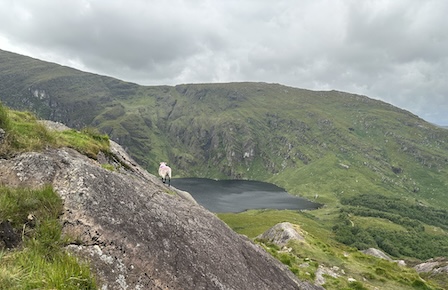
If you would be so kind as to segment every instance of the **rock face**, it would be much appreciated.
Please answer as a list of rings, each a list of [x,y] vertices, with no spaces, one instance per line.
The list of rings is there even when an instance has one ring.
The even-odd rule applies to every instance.
[[[284,266],[246,238],[235,233],[211,213],[195,203],[189,194],[164,185],[158,179],[141,168],[117,144],[111,143],[112,157],[100,156],[101,163],[68,148],[49,149],[44,152],[34,152],[24,153],[7,160],[0,158],[0,183],[9,186],[24,186],[37,187],[50,183],[64,200],[65,211],[62,218],[64,232],[76,238],[77,243],[66,247],[77,255],[90,261],[97,275],[101,289],[323,289],[317,286],[300,281]],[[117,170],[109,171],[100,166],[105,162],[114,165]]]

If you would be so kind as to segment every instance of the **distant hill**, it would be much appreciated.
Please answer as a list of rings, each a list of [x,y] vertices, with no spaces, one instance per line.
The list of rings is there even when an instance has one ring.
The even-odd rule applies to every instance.
[[[447,210],[446,186],[448,182],[448,131],[433,125],[406,111],[386,103],[363,96],[336,91],[312,91],[275,84],[258,83],[192,84],[172,86],[143,86],[89,73],[7,52],[0,50],[0,101],[13,108],[30,110],[42,118],[58,121],[76,128],[87,126],[96,127],[126,148],[131,155],[150,172],[155,172],[159,161],[167,161],[174,169],[174,175],[219,178],[253,179],[272,182],[287,189],[290,193],[318,199],[332,213],[324,218],[338,219],[337,208],[346,210],[347,215],[342,214],[339,223],[349,222],[350,217],[375,217],[376,224],[382,227],[388,222],[404,223],[389,215],[403,216],[403,212],[390,208],[381,208],[381,202],[371,207],[370,202],[381,200],[397,205],[420,206],[436,210]],[[366,229],[372,239],[364,243],[356,243],[361,238],[352,233],[356,241],[345,240],[344,243],[361,248],[379,244],[372,229]],[[417,219],[416,223],[445,230],[446,224]],[[334,229],[338,235],[350,235],[343,229]],[[414,257],[416,250],[406,254]],[[444,218],[442,212],[435,219]],[[403,249],[394,254],[405,254]]]

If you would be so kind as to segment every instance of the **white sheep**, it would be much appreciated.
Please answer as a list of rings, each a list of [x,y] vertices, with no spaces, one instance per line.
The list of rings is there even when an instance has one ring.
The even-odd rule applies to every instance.
[[[171,173],[171,168],[165,163],[167,162],[160,162],[160,164],[158,172],[162,179],[162,182],[165,183],[168,176],[168,184],[170,187]]]

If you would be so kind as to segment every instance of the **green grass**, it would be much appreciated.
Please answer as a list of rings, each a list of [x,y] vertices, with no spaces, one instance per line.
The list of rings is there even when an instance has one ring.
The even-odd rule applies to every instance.
[[[6,108],[0,102],[0,117],[2,120],[0,123],[3,124],[3,128],[6,132],[6,137],[0,145],[0,156],[8,153],[41,150],[48,144],[55,144],[56,140],[46,129],[43,125],[39,124],[33,114],[26,112],[13,111]]]
[[[232,213],[218,214],[218,217],[228,224],[232,229],[253,239],[263,247],[272,255],[284,264],[300,279],[314,282],[318,265],[335,270],[340,277],[334,278],[326,275],[325,289],[396,289],[400,290],[411,289],[438,289],[432,281],[424,282],[413,269],[399,266],[395,263],[373,257],[362,253],[357,250],[334,241],[332,232],[327,223],[318,217],[328,215],[328,210],[318,210],[313,212],[323,211],[317,215],[310,212],[301,212],[285,210],[252,210],[236,214]],[[289,222],[299,226],[301,234],[305,241],[290,241],[285,249],[265,241],[256,239],[257,236],[279,222]],[[356,279],[356,282],[348,282],[349,277]]]
[[[0,187],[0,221],[10,221],[17,232],[22,233],[22,241],[18,247],[8,251],[0,250],[0,289],[96,289],[96,282],[87,264],[78,260],[64,250],[67,240],[62,235],[62,226],[58,219],[62,212],[62,202],[60,198],[49,186],[38,190],[31,190],[22,188],[14,189]]]
[[[22,190],[16,190],[0,187],[1,191],[0,201],[1,215],[1,221],[10,220],[14,227],[19,228],[27,222],[29,213],[30,214],[34,215],[46,220],[52,217],[57,217],[62,211],[62,204],[59,197],[49,188],[36,192],[24,189]]]
[[[73,148],[83,154],[95,159],[100,151],[110,153],[109,144],[109,136],[100,133],[97,129],[90,127],[86,127],[80,131],[74,130],[57,131],[53,132],[46,129],[46,127],[38,122],[34,114],[27,112],[23,112],[12,110],[4,106],[0,102],[0,125],[5,130],[6,134],[5,138],[0,145],[0,156],[10,156],[21,152],[36,151],[40,151],[48,147],[62,147],[64,146]]]
[[[354,216],[352,219],[354,225],[358,225],[363,228],[367,229],[368,228],[376,228],[385,229],[389,231],[406,231],[406,228],[400,225],[396,224],[391,221],[387,219],[370,217],[364,217]]]
[[[103,168],[110,171],[114,171],[116,170],[115,166],[114,166],[110,164],[106,163],[107,164],[103,164],[101,165],[102,167]]]
[[[80,131],[74,130],[67,130],[60,132],[54,132],[52,133],[58,141],[57,145],[70,147],[91,158],[96,159],[99,152],[110,153],[109,144],[109,139],[107,135],[100,134],[97,129],[91,128],[85,128]]]

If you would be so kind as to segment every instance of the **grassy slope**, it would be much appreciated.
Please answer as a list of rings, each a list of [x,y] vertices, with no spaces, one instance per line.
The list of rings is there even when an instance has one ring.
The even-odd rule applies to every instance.
[[[253,210],[238,214],[229,213],[217,215],[231,225],[233,229],[253,239],[257,240],[257,236],[276,224],[287,221],[300,226],[298,230],[305,239],[299,242],[289,242],[286,248],[280,248],[264,241],[257,241],[264,247],[272,254],[285,264],[300,278],[304,280],[314,281],[319,265],[331,270],[339,276],[333,278],[325,274],[326,282],[323,286],[327,289],[443,289],[434,281],[423,282],[419,276],[413,269],[399,266],[394,262],[387,261],[363,254],[354,248],[348,247],[334,241],[334,234],[321,219],[315,217],[311,212],[305,213],[290,211],[268,210]],[[357,281],[350,284],[348,278],[352,278]]]

